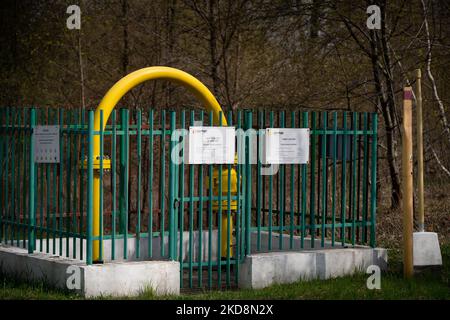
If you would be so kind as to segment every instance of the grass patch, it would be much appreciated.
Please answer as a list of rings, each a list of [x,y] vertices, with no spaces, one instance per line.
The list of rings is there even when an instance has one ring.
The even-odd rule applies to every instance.
[[[401,255],[399,250],[395,249],[389,251],[389,270],[381,275],[381,290],[368,290],[366,286],[367,275],[363,274],[327,280],[317,280],[280,285],[275,285],[259,290],[211,291],[204,291],[199,293],[185,294],[178,296],[156,296],[152,290],[146,290],[136,298],[124,297],[120,299],[170,299],[185,300],[202,299],[206,300],[233,299],[442,299],[449,300],[450,296],[449,278],[450,274],[450,245],[441,245],[443,260],[443,268],[440,274],[425,272],[416,276],[410,281],[404,280],[402,274]],[[42,282],[30,283],[8,276],[0,274],[0,299],[40,299],[65,300],[82,299],[82,297],[66,291],[53,289]],[[112,297],[102,297],[99,299],[112,299]]]

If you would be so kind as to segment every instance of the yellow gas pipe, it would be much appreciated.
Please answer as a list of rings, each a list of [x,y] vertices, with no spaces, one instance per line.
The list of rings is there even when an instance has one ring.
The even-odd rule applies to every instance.
[[[100,131],[100,128],[105,128],[108,119],[115,106],[126,93],[136,86],[148,80],[162,79],[172,81],[188,88],[202,103],[208,110],[213,112],[213,121],[214,125],[219,125],[219,120],[220,112],[222,112],[222,124],[226,126],[227,122],[222,109],[216,99],[206,86],[197,79],[186,72],[174,68],[159,66],[155,66],[141,69],[131,73],[119,80],[106,94],[95,111],[94,120],[94,131]],[[100,177],[99,173],[100,167],[100,137],[96,134],[93,141],[94,167],[93,192],[93,236],[97,238],[100,234]],[[226,201],[222,203],[222,228],[223,234],[222,239],[221,252],[222,256],[226,256],[227,239],[228,225],[226,215],[227,205]],[[93,240],[93,262],[100,262],[100,240]],[[232,191],[236,191],[236,172],[232,169],[231,175],[232,177],[231,186]],[[227,176],[222,179],[222,190],[226,191],[228,187],[228,172]],[[103,159],[103,169],[110,169],[110,160]],[[103,111],[103,123],[101,123],[100,116],[101,111]],[[233,230],[232,219],[230,222],[231,230]]]

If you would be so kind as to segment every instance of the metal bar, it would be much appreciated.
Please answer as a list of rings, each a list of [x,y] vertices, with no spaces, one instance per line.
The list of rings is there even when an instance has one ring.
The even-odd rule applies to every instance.
[[[122,218],[122,222],[123,222],[122,226],[123,228],[122,233],[124,236],[123,240],[124,246],[123,253],[124,259],[128,259],[128,252],[127,248],[128,240],[128,225],[129,203],[129,199],[128,195],[129,189],[129,136],[130,138],[129,129],[129,110],[124,108],[123,117],[123,130],[125,131],[124,146],[124,166],[123,170],[124,178],[123,196],[124,200],[124,210]]]
[[[100,200],[99,209],[99,226],[98,234],[100,239],[99,244],[99,257],[100,261],[103,261],[103,207],[104,209],[103,202],[103,179],[104,167],[103,163],[105,158],[104,151],[104,129],[103,122],[104,124],[103,110],[100,110],[100,165],[100,169],[98,173],[99,175],[99,196]]]
[[[88,114],[89,119],[88,122],[88,155],[87,160],[88,164],[87,169],[87,228],[87,249],[86,247],[87,253],[86,262],[88,265],[92,264],[92,242],[93,228],[92,230],[93,222],[93,155],[93,141],[94,115],[94,111],[89,111]]]
[[[246,199],[247,197],[246,206],[246,229],[245,227],[246,233],[246,255],[251,255],[251,234],[250,230],[251,222],[251,195],[252,191],[251,176],[251,162],[250,164],[251,157],[251,153],[252,139],[251,135],[247,135],[248,142],[246,150],[245,172],[246,180]],[[252,112],[249,110],[246,114],[246,130],[252,129]]]
[[[323,133],[322,138],[322,177],[322,207],[321,226],[322,224],[321,231],[321,247],[324,247],[325,243],[326,230],[325,226],[326,222],[326,214],[327,216],[326,208],[327,198],[326,187],[328,182],[327,179],[327,174],[326,155],[327,135]],[[328,123],[327,116],[327,112],[322,113],[323,128],[327,130]]]
[[[316,172],[315,174],[316,154],[316,134],[311,134],[311,164],[310,187],[310,222],[311,248],[314,248],[315,244],[315,236],[316,232],[315,225],[316,224],[315,217],[315,180]],[[315,132],[316,128],[316,113],[314,110],[312,113],[312,131]]]
[[[291,163],[290,168],[290,241],[289,245],[290,249],[293,249],[294,245],[294,226],[295,218],[294,214],[295,194],[295,165]],[[291,111],[291,128],[295,128],[295,111]]]
[[[189,198],[190,196],[189,203],[189,254],[188,258],[189,264],[188,275],[189,287],[192,288],[193,284],[193,247],[193,236],[194,214],[194,203],[193,199],[194,195],[194,172],[195,168],[193,164],[189,164]],[[194,127],[195,121],[195,112],[192,110],[190,113],[190,125]],[[220,245],[218,248],[218,252],[220,252]]]
[[[208,182],[209,193],[208,198],[208,285],[211,289],[213,285],[212,272],[212,243],[213,221],[213,212],[212,208],[213,202],[212,200],[213,196],[213,165],[209,163],[208,168],[209,171],[208,174],[209,179]],[[214,112],[210,111],[209,116],[209,125],[213,127],[213,113]],[[184,127],[184,121],[183,123],[183,129]]]
[[[302,170],[301,175],[302,185],[301,187],[302,191],[302,195],[301,199],[302,203],[301,216],[301,248],[304,248],[304,239],[306,235],[306,221],[307,199],[307,164],[302,164]],[[302,116],[302,127],[307,129],[308,125],[308,113],[303,111]]]
[[[199,199],[198,218],[199,223],[198,236],[198,261],[200,262],[202,261],[203,253],[202,242],[203,244],[203,166],[201,163],[198,168],[198,195]],[[203,271],[201,267],[198,270],[198,286],[201,287],[202,285],[202,275]],[[200,111],[200,117],[199,119],[203,126],[204,116],[203,111]]]
[[[184,201],[185,185],[185,181],[184,177],[185,171],[184,165],[186,157],[185,148],[186,145],[185,142],[186,137],[184,136],[185,132],[186,120],[186,114],[185,110],[182,110],[181,115],[181,130],[183,131],[183,135],[181,139],[182,146],[181,153],[182,160],[180,164],[179,178],[180,182],[180,189],[179,196],[180,194],[179,217],[179,234],[180,232],[179,241],[179,258],[180,265],[182,266],[184,259],[183,253],[184,244],[183,246],[184,234]],[[183,271],[181,267],[180,276],[180,287],[183,288]]]
[[[175,198],[176,182],[177,182],[176,175],[176,166],[169,153],[169,218],[169,244],[168,242],[169,250],[169,259],[174,260],[176,259],[176,238],[175,210],[174,206],[175,202]],[[176,128],[176,114],[174,111],[170,111],[170,132],[173,133]],[[170,139],[170,151],[171,153],[175,146],[175,141],[171,141],[174,139]]]
[[[363,190],[362,201],[362,218],[363,224],[362,237],[362,243],[366,243],[367,231],[367,224],[366,226],[368,209],[367,204],[368,190],[367,186],[368,168],[369,155],[368,142],[369,137],[367,133],[368,125],[368,113],[364,111],[363,120],[363,128],[366,133],[364,136],[363,145],[363,153],[364,157],[363,162],[363,171],[362,186]]]
[[[273,174],[270,174],[269,179],[269,222],[268,249],[272,251],[272,237],[273,217]],[[269,127],[272,128],[274,127],[274,112],[270,110],[269,119]],[[271,170],[273,170],[273,165],[271,165]]]
[[[285,218],[285,212],[284,214],[285,208],[285,182],[284,184],[285,176],[285,165],[281,163],[280,167],[279,186],[279,191],[278,206],[280,211],[279,218],[280,233],[279,236],[279,247],[281,251],[283,248],[283,243],[284,237],[283,239],[284,231],[283,233]],[[282,111],[279,114],[279,119],[280,127],[283,128],[285,127],[285,113],[286,112]]]
[[[35,241],[36,233],[35,229],[36,221],[35,213],[36,211],[35,198],[36,194],[35,185],[36,165],[34,161],[34,139],[32,133],[36,125],[36,111],[34,108],[30,110],[30,132],[29,143],[30,147],[29,158],[29,192],[28,196],[29,206],[29,218],[28,241],[28,253],[33,253],[35,248]],[[0,241],[1,243],[1,236]]]
[[[64,122],[64,109],[61,108],[59,111],[60,139],[60,155],[59,153],[60,159],[59,167],[58,194],[58,203],[59,219],[58,223],[59,233],[59,255],[62,256],[63,254],[63,221],[64,223],[63,216],[63,189],[64,157],[64,136],[63,132]],[[34,175],[32,180],[30,176],[30,182],[34,180]]]
[[[149,112],[149,121],[148,119],[149,125],[149,151],[148,149],[149,157],[149,166],[148,189],[148,193],[149,200],[148,204],[149,208],[148,227],[148,231],[149,235],[148,240],[148,254],[151,259],[153,255],[153,189],[154,167],[153,149],[154,139],[154,111],[152,108]]]
[[[221,264],[222,254],[221,250],[222,238],[222,201],[222,173],[223,171],[222,164],[219,164],[218,171],[218,199],[219,197],[218,204],[218,213],[217,217],[218,223],[218,228],[217,251],[217,263],[218,267],[217,271],[218,283],[218,287],[221,288],[222,279],[221,272]],[[221,110],[219,113],[219,126],[222,126],[222,122],[223,116]]]
[[[332,222],[332,246],[336,245],[335,244],[335,233],[336,211],[336,185],[337,177],[336,179],[337,171],[337,163],[336,159],[337,155],[337,133],[336,135],[337,128],[337,124],[338,120],[337,116],[337,112],[333,112],[333,144],[332,157],[333,161],[332,170]]]
[[[111,115],[112,119],[112,142],[111,140],[112,146],[111,165],[111,169],[112,201],[112,207],[111,230],[111,260],[115,260],[115,253],[116,231],[116,227],[117,229],[116,223],[117,219],[116,215],[117,205],[117,185],[116,187],[117,181],[116,171],[117,143],[117,127],[116,118],[117,114],[116,110],[113,110]]]
[[[372,129],[373,133],[372,137],[371,154],[371,227],[371,235],[370,244],[372,248],[376,246],[376,201],[377,200],[376,195],[376,185],[377,163],[377,136],[378,118],[376,113],[372,113]]]
[[[355,207],[356,197],[356,167],[357,169],[356,160],[356,156],[357,152],[356,145],[357,147],[356,140],[357,136],[355,133],[358,125],[357,118],[357,113],[353,111],[352,123],[354,134],[353,132],[352,140],[353,144],[352,149],[352,157],[353,155],[352,164],[352,189],[351,187],[352,195],[351,209],[352,215],[351,240],[353,246],[355,245],[356,217]]]
[[[137,196],[137,215],[136,238],[136,258],[139,259],[140,257],[140,244],[141,222],[141,184],[142,178],[141,180],[142,170],[142,131],[141,133],[142,127],[142,113],[140,109],[137,112],[137,149],[138,165]]]
[[[165,134],[165,110],[162,110],[161,115],[161,127],[162,133],[160,143],[161,148],[160,169],[160,213],[160,224],[161,240],[160,238],[161,256],[164,257],[165,255],[165,246],[164,242],[165,234],[165,199],[164,195],[165,189]]]
[[[344,226],[341,229],[341,238],[342,246],[346,245],[345,244],[345,232],[346,210],[346,169],[347,165],[346,161],[347,149],[347,136],[343,134],[342,151],[342,166],[341,189],[341,220]],[[343,129],[346,133],[347,129],[347,112],[343,112]]]
[[[230,249],[231,243],[231,224],[232,220],[231,213],[231,170],[232,168],[230,163],[227,166],[227,226],[226,245],[227,243],[226,250],[226,283],[227,287],[231,287],[231,278],[230,265],[231,247]],[[232,124],[232,115],[229,111],[227,121],[229,126],[233,125]]]
[[[261,162],[262,144],[262,137],[258,134],[258,147],[257,167],[257,171],[256,175],[257,181],[256,180],[257,186],[256,200],[257,228],[257,250],[260,251],[261,249],[261,205],[263,190],[262,192],[261,170],[262,166]],[[263,126],[262,121],[262,111],[258,111],[258,132],[260,133]]]

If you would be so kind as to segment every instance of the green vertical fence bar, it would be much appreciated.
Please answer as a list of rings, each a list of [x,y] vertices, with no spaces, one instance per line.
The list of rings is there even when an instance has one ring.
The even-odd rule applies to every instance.
[[[15,202],[16,196],[16,182],[15,184],[16,176],[16,169],[15,171],[16,165],[16,129],[17,113],[14,107],[13,109],[12,116],[12,153],[11,151],[12,156],[11,167],[11,183],[12,181],[11,190],[11,200],[12,208],[10,212],[10,245],[14,245],[13,240],[14,242],[15,230],[15,226],[16,200]]]
[[[367,189],[368,169],[369,154],[368,145],[368,113],[364,111],[363,120],[363,130],[364,134],[363,143],[363,153],[364,157],[363,164],[362,192],[362,227],[363,225],[361,240],[362,238],[362,243],[366,243],[367,229],[367,197],[368,187]]]
[[[116,231],[116,227],[117,229],[116,223],[117,215],[116,217],[117,203],[117,190],[116,186],[117,182],[116,168],[117,146],[117,131],[116,114],[117,116],[116,110],[113,110],[111,115],[112,123],[112,139],[111,144],[112,142],[111,167],[111,174],[112,196],[112,204],[111,202],[112,207],[111,228],[111,260],[115,260],[115,253]]]
[[[346,245],[345,244],[345,235],[346,213],[346,169],[347,165],[346,161],[347,149],[347,112],[343,112],[343,120],[342,149],[342,166],[341,189],[341,238],[342,246]]]
[[[176,235],[175,212],[174,204],[175,202],[175,191],[177,188],[177,181],[175,172],[176,168],[175,164],[169,153],[169,217],[169,259],[174,260],[176,259],[176,242],[177,238]],[[171,134],[175,131],[176,127],[176,114],[173,110],[170,114],[170,130]],[[171,138],[170,141],[170,152],[174,149],[175,145],[175,141]]]
[[[311,124],[312,128],[311,143],[311,164],[310,187],[310,220],[309,222],[310,226],[311,244],[311,248],[314,248],[315,244],[316,227],[315,208],[315,195],[316,175],[315,171],[316,161],[316,134],[317,136],[316,127],[316,112],[313,111],[312,114]]]
[[[241,252],[242,248],[241,241],[242,237],[241,236],[242,225],[241,220],[243,215],[242,214],[243,210],[242,209],[242,203],[243,203],[241,187],[242,176],[242,165],[239,158],[239,152],[238,155],[238,160],[236,173],[237,177],[237,181],[238,199],[236,214],[236,251],[235,280],[238,284],[239,274],[239,269],[241,261]],[[242,112],[238,111],[236,125],[237,123],[237,128],[242,129],[241,121],[242,121],[241,113]]]
[[[3,166],[5,157],[4,156],[4,141],[6,141],[5,136],[5,132],[6,130],[4,124],[2,123],[4,118],[4,108],[0,108],[0,243],[4,242],[3,241],[3,230],[4,226],[3,222],[4,208],[5,205],[3,200],[4,196],[3,192],[4,188],[4,183]],[[31,229],[30,227],[29,230]]]
[[[141,184],[142,178],[141,180],[142,170],[142,113],[140,109],[137,112],[137,158],[138,162],[137,193],[137,215],[136,238],[136,258],[139,259],[140,257],[140,242],[141,234],[140,236],[141,230]]]
[[[376,239],[375,235],[376,227],[375,223],[376,221],[376,191],[377,185],[376,187],[377,159],[377,134],[378,120],[377,113],[372,113],[372,134],[371,157],[371,200],[370,208],[371,212],[371,223],[370,230],[371,228],[370,236],[371,234],[370,241],[370,246],[375,248],[376,243]]]
[[[23,117],[23,125],[21,128],[22,153],[22,158],[21,163],[22,171],[21,175],[22,179],[22,187],[19,189],[25,196],[19,197],[22,201],[21,205],[21,209],[19,213],[20,232],[18,237],[18,241],[17,245],[20,246],[20,241],[22,238],[22,247],[26,249],[26,238],[27,240],[26,231],[27,231],[25,227],[27,223],[27,197],[26,197],[28,187],[27,184],[27,175],[28,171],[27,164],[27,148],[30,144],[26,143],[27,140],[27,132],[26,128],[28,124],[27,121],[27,114],[26,109],[22,109]]]
[[[29,211],[29,215],[28,242],[28,253],[33,253],[35,249],[35,242],[36,232],[35,234],[36,219],[35,212],[36,214],[35,197],[36,195],[35,184],[36,166],[34,160],[34,146],[33,131],[36,125],[36,111],[34,108],[30,110],[30,132],[29,143],[30,147],[29,158],[29,192],[28,197],[29,205],[28,207]],[[1,237],[0,240],[1,243]]]
[[[6,140],[5,135],[6,131],[6,127],[3,123],[3,119],[5,118],[4,112],[5,108],[0,108],[0,243],[4,242],[3,241],[4,228],[3,217],[5,213],[5,209],[4,194],[5,183],[4,182],[4,165],[5,161],[4,150],[4,145]]]
[[[332,169],[333,173],[332,174],[332,234],[331,232],[332,238],[332,246],[336,245],[335,244],[335,234],[336,214],[336,185],[337,177],[336,179],[337,171],[337,158],[336,160],[337,154],[336,155],[337,149],[337,123],[338,121],[337,116],[337,112],[333,112],[333,141],[332,156],[333,160]]]
[[[180,200],[179,207],[179,233],[180,231],[179,240],[179,254],[180,270],[181,268],[180,275],[180,287],[183,288],[183,264],[184,260],[183,257],[184,251],[183,253],[184,227],[184,191],[185,187],[184,183],[185,183],[184,177],[185,171],[184,165],[186,157],[185,146],[186,146],[185,141],[186,138],[184,134],[185,134],[186,118],[186,114],[185,110],[182,110],[181,115],[181,130],[183,130],[181,140],[182,148],[181,155],[182,159],[181,159],[179,175],[180,184],[179,196]]]
[[[212,241],[213,223],[213,211],[212,207],[213,201],[213,165],[209,163],[208,168],[208,186],[209,190],[208,195],[208,284],[209,288],[212,288],[213,284],[212,272],[213,268],[212,257],[212,245],[213,245]],[[213,113],[212,110],[209,114],[209,126],[213,126]],[[183,123],[183,129],[184,127],[184,121]]]
[[[194,199],[193,201],[194,193],[194,172],[195,168],[193,164],[190,163],[189,166],[189,230],[188,255],[189,253],[188,260],[188,266],[189,264],[188,274],[189,288],[192,288],[193,284],[193,249],[194,247],[193,238],[194,214]],[[195,119],[195,112],[191,110],[190,115],[190,125],[194,127]]]
[[[257,181],[256,180],[257,186],[256,203],[257,225],[257,250],[260,251],[261,249],[261,211],[262,203],[261,205],[262,197],[262,181],[261,170],[262,166],[261,162],[262,148],[262,138],[261,131],[263,126],[262,119],[262,111],[258,111],[258,137],[257,135],[258,143],[257,171],[256,175]]]
[[[245,233],[246,237],[246,255],[251,254],[251,232],[250,228],[251,224],[251,196],[252,192],[251,167],[250,159],[251,161],[252,135],[247,135],[247,142],[248,140],[246,151],[245,167],[246,185],[246,219]],[[246,114],[246,130],[252,130],[252,111],[247,111]]]
[[[59,136],[60,142],[60,151],[59,155],[60,157],[59,169],[58,190],[58,203],[59,219],[58,223],[59,241],[59,255],[62,256],[63,254],[63,223],[64,219],[63,214],[63,183],[64,161],[64,155],[63,151],[64,145],[64,109],[60,109],[59,112],[60,138]]]
[[[273,214],[273,174],[270,174],[269,179],[269,213],[268,240],[268,249],[271,250],[272,248],[272,244]],[[270,110],[269,121],[269,127],[272,128],[274,127],[274,112]],[[271,164],[271,169],[273,173],[273,164]]]
[[[279,222],[279,249],[282,250],[283,248],[284,233],[285,211],[285,182],[284,184],[285,176],[285,165],[280,163],[279,182],[279,196],[278,200]],[[281,128],[285,128],[285,112],[282,110],[279,114],[279,123]]]
[[[219,164],[218,169],[218,213],[217,217],[218,221],[218,228],[217,251],[217,262],[218,270],[217,268],[218,283],[218,287],[221,288],[222,281],[221,277],[222,266],[221,262],[222,258],[221,252],[222,232],[222,213],[223,215],[222,208],[222,173],[223,171],[222,164]],[[222,119],[223,117],[222,112],[219,112],[219,126],[222,126]]]
[[[304,248],[304,241],[306,234],[306,221],[307,199],[307,164],[302,164],[301,181],[302,179],[301,192],[302,193],[301,200],[302,204],[301,213],[301,248]],[[308,125],[308,113],[303,111],[302,116],[302,127],[307,129]]]
[[[85,182],[86,170],[83,168],[80,172],[80,177],[79,206],[79,210],[80,214],[78,232],[80,236],[80,245],[78,250],[81,261],[84,259],[84,243],[82,240],[82,235],[84,228],[84,217],[85,207],[84,203],[85,199],[84,197],[85,193],[85,186],[86,188]],[[80,154],[82,156],[78,159],[84,159],[86,153],[86,143],[87,139],[85,133],[80,136],[81,143],[80,150]],[[85,109],[81,109],[81,127],[84,129],[86,126],[86,114]]]
[[[124,166],[123,170],[124,178],[123,180],[124,184],[123,193],[124,205],[123,203],[124,211],[122,217],[123,247],[123,253],[124,259],[128,259],[128,252],[127,248],[128,240],[128,225],[129,203],[129,167],[129,141],[130,137],[129,126],[129,109],[124,109],[122,122],[123,126],[122,127],[124,138],[124,151],[123,149],[124,157]]]
[[[56,200],[57,196],[57,164],[55,164],[57,163],[53,164],[53,170],[52,189],[53,193],[52,194],[52,227],[53,245],[53,249],[52,253],[56,256],[56,246],[57,218],[57,204]],[[59,120],[57,116],[57,111],[55,108],[54,113],[54,119],[53,123],[56,125],[59,125]],[[61,127],[59,127],[59,130],[61,130]]]
[[[230,245],[231,241],[231,223],[232,219],[231,212],[231,171],[232,167],[230,163],[227,166],[227,224],[227,232],[226,239],[227,243],[226,258],[226,284],[229,288],[231,284],[230,255],[231,251]],[[228,126],[232,126],[232,115],[230,111],[227,118]]]
[[[356,221],[356,199],[357,195],[356,180],[356,173],[357,163],[356,165],[357,157],[357,132],[358,126],[357,117],[357,113],[353,111],[352,118],[353,133],[352,140],[352,186],[351,190],[352,194],[351,210],[352,214],[351,240],[351,242],[354,247],[355,243]]]
[[[66,152],[67,156],[66,175],[66,218],[64,219],[66,224],[66,231],[68,232],[66,236],[66,257],[69,257],[69,241],[70,237],[69,233],[71,232],[70,218],[71,208],[70,209],[72,191],[71,188],[72,176],[71,178],[72,166],[71,161],[72,155],[71,150],[72,138],[74,134],[70,129],[67,138],[67,143]],[[67,122],[71,128],[73,122],[73,110],[68,110],[68,120]],[[41,178],[41,183],[43,180]],[[42,211],[40,214],[42,215]]]
[[[160,171],[160,233],[161,237],[160,238],[161,256],[164,257],[165,253],[165,246],[164,242],[165,232],[165,198],[164,194],[165,190],[165,130],[166,126],[165,122],[166,115],[164,110],[162,110],[161,115],[161,137],[160,144],[161,148]]]
[[[92,264],[92,249],[93,241],[92,243],[93,227],[93,155],[94,122],[94,112],[89,110],[88,115],[88,144],[87,167],[87,225],[86,238],[87,242],[86,247],[87,252],[86,257],[86,262],[88,265]]]
[[[7,223],[5,226],[4,236],[5,241],[4,241],[7,245],[8,241],[8,235],[10,227],[10,210],[9,191],[10,187],[9,176],[9,168],[10,158],[9,156],[11,144],[5,143],[5,154],[6,158],[5,171],[5,177],[6,182],[5,191],[5,215]],[[10,108],[8,107],[6,111],[6,135],[9,139],[11,135],[10,124]]]
[[[199,265],[198,270],[198,286],[201,287],[202,285],[202,274],[203,270],[202,265],[203,250],[202,246],[203,240],[203,166],[201,163],[198,167],[198,195],[199,199],[198,212],[198,219],[199,223],[198,230],[198,257],[197,257]],[[204,126],[204,112],[200,110],[200,115],[199,119]]]
[[[77,218],[78,213],[77,212],[77,202],[78,196],[77,198],[78,186],[78,172],[79,168],[77,168],[78,147],[78,143],[81,139],[81,135],[76,134],[75,138],[74,149],[74,155],[73,159],[74,173],[73,181],[74,185],[73,189],[72,206],[72,220],[73,232],[77,234],[78,229]],[[72,256],[75,260],[76,256],[76,236],[73,237],[73,243]],[[77,126],[80,127],[81,125],[81,112],[77,111],[78,116],[77,119]]]
[[[100,163],[99,168],[100,166],[99,177],[99,202],[100,200],[99,209],[99,228],[98,232],[99,236],[99,260],[103,262],[103,216],[104,212],[103,197],[103,179],[104,167],[103,162],[105,158],[104,151],[104,123],[103,110],[100,110],[100,134],[99,132],[100,138]]]
[[[295,194],[295,165],[291,163],[290,168],[290,237],[289,248],[293,250],[294,244],[294,230],[295,218],[294,214]],[[292,111],[290,116],[291,118],[291,123],[290,127],[295,129],[295,111]]]
[[[149,209],[148,224],[148,255],[150,259],[153,255],[153,181],[154,175],[153,171],[154,167],[153,147],[154,141],[154,112],[152,108],[149,112],[149,117],[148,121],[149,125],[149,136],[148,163],[149,167],[148,180],[148,205]]]
[[[326,188],[327,182],[327,167],[326,158],[327,134],[326,132],[328,128],[328,124],[327,111],[322,113],[323,120],[323,124],[322,147],[321,153],[322,153],[322,205],[321,212],[322,210],[321,219],[321,247],[324,247],[326,234],[326,229],[325,227],[327,222],[326,219],[327,214],[326,210],[327,198]]]

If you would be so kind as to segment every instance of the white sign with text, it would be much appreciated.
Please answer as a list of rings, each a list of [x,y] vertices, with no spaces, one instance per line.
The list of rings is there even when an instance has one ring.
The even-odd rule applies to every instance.
[[[60,163],[60,125],[43,125],[41,126],[36,126],[33,131],[34,147],[34,161],[37,163]]]
[[[189,164],[233,164],[235,155],[235,127],[215,127],[193,126],[189,128]]]
[[[308,128],[267,128],[265,134],[265,164],[304,164],[308,163],[309,159],[310,131]]]

